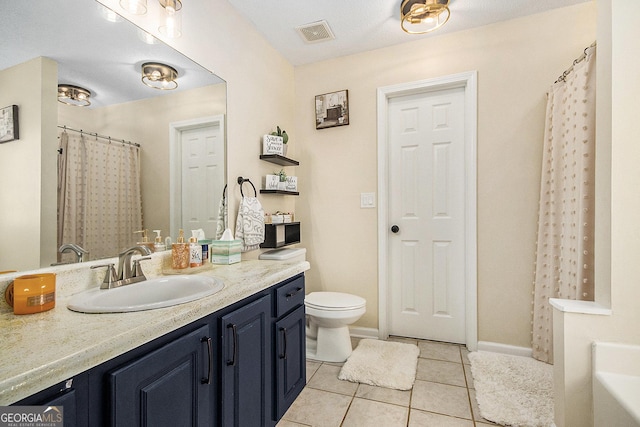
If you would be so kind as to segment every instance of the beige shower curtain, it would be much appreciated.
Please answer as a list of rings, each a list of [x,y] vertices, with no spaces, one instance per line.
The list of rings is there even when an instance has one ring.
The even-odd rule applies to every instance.
[[[58,164],[58,246],[65,243],[75,243],[89,251],[88,260],[115,256],[124,249],[134,244],[137,239],[134,232],[142,229],[142,214],[140,184],[140,148],[135,146],[107,140],[98,140],[97,137],[63,131],[60,136],[60,145],[61,151]],[[60,261],[72,261],[66,257]]]
[[[533,357],[544,362],[553,363],[552,312],[548,299],[553,298],[580,300],[593,300],[594,197],[595,115],[595,45],[585,50],[584,59],[576,60],[571,71],[552,86],[548,95],[545,127],[534,284],[532,341]]]

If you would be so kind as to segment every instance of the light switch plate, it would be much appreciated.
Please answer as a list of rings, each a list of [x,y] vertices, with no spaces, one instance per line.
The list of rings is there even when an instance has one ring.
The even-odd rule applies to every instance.
[[[375,193],[361,193],[361,208],[375,208]]]

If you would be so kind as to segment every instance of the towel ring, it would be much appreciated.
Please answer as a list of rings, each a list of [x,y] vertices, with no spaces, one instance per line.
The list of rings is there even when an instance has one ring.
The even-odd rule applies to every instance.
[[[240,177],[237,178],[237,181],[240,186],[240,189],[242,197],[244,197],[242,186],[244,182],[248,182],[253,187],[254,193],[254,197],[257,197],[257,191],[254,185],[250,180],[251,179],[246,179],[240,176]]]
[[[226,183],[223,190],[223,194],[222,197],[225,198],[226,198],[227,185]]]

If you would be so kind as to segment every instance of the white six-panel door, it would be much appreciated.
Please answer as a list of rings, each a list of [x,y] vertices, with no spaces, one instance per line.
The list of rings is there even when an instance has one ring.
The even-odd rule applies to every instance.
[[[182,163],[182,225],[185,229],[186,238],[190,236],[190,230],[203,229],[207,237],[215,236],[217,221],[218,206],[222,191],[221,184],[214,188],[211,183],[224,183],[224,140],[219,122],[205,126],[181,131]]]
[[[389,273],[388,334],[459,343],[465,343],[465,110],[465,88],[456,88],[389,98],[388,104],[388,222],[388,267]]]

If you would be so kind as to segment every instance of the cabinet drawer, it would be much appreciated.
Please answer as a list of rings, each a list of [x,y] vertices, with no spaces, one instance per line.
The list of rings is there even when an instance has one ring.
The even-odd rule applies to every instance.
[[[304,303],[304,298],[305,294],[304,289],[304,276],[301,276],[281,286],[276,289],[276,317],[278,318],[295,308],[295,307]]]

